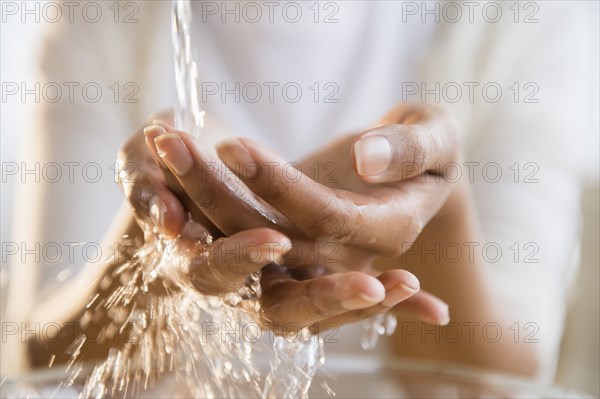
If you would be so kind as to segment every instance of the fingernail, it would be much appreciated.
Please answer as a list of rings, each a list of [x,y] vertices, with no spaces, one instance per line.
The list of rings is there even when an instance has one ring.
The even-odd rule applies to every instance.
[[[397,304],[413,295],[419,291],[419,288],[416,289],[405,284],[399,284],[386,292],[386,298],[381,302],[383,306],[390,307],[394,306]]]
[[[250,179],[255,177],[257,175],[258,169],[248,150],[235,138],[229,138],[217,144],[216,147],[217,152],[222,161],[227,165],[229,169]]]
[[[358,174],[362,176],[375,176],[387,170],[391,160],[391,147],[387,139],[382,136],[368,136],[361,139],[354,144],[354,152]]]
[[[189,171],[193,164],[193,159],[187,147],[178,135],[173,133],[169,133],[158,136],[155,140],[158,154],[163,160],[177,175],[182,176],[184,175]]]
[[[405,287],[407,290],[411,290],[415,292],[419,291],[420,287],[420,282],[416,276],[412,274],[408,273],[405,275],[405,279],[404,282],[400,284],[400,285]]]
[[[167,211],[167,207],[165,203],[159,196],[155,195],[151,200],[149,206],[150,204],[150,213],[151,219],[155,226],[161,230],[163,230],[165,225],[165,215]]]
[[[159,158],[157,149],[155,143],[155,139],[159,136],[166,133],[166,131],[163,127],[156,124],[154,124],[142,129],[145,136],[145,141],[147,146],[156,158]]]
[[[277,264],[275,265],[281,266],[283,265],[285,261],[284,258],[284,254],[282,253],[276,253],[271,260],[271,262]]]
[[[166,131],[163,126],[161,126],[158,124],[153,124],[144,128],[143,131],[146,137],[153,135],[157,136],[161,134],[166,133]]]
[[[346,299],[341,302],[342,307],[348,310],[353,310],[360,309],[372,306],[380,302],[378,298],[374,298],[362,293],[356,295]]]
[[[449,308],[447,304],[446,306],[446,310],[445,314],[442,318],[440,322],[440,325],[445,326],[443,325],[447,325],[450,321]]]
[[[171,124],[167,121],[162,119],[153,119],[152,122],[153,125],[159,125],[165,128],[171,129],[173,128]]]

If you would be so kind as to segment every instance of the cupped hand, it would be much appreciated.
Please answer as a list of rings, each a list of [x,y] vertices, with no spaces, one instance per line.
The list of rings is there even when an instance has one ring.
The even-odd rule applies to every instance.
[[[315,263],[294,271],[276,264],[284,264],[283,256],[295,247],[288,236],[279,230],[288,231],[290,236],[301,237],[280,214],[251,195],[233,174],[224,175],[216,172],[218,165],[223,166],[217,157],[204,149],[187,134],[172,130],[168,125],[161,128],[153,127],[145,131],[151,153],[155,155],[157,163],[168,166],[167,179],[177,179],[178,186],[184,189],[186,198],[182,202],[191,201],[214,225],[226,231],[227,235],[210,244],[209,257],[200,255],[188,273],[194,285],[203,293],[216,294],[234,291],[244,283],[248,275],[262,268],[261,286],[262,290],[261,305],[264,324],[278,333],[291,325],[300,328],[308,327],[316,332],[339,325],[360,320],[384,312],[418,292],[419,283],[415,276],[406,271],[396,270],[383,273],[376,277],[365,273],[353,272],[329,274],[327,268],[319,266]],[[250,228],[253,226],[267,226],[262,228]]]
[[[186,158],[177,155],[174,162],[167,164],[163,158],[181,149],[180,136],[174,141],[157,139],[173,130],[168,120],[157,119],[143,131],[139,132],[122,147],[118,158],[122,166],[121,181],[125,194],[140,224],[152,226],[159,233],[169,238],[180,237],[193,247],[193,240],[202,240],[196,228],[188,229],[189,225],[202,226],[200,233],[214,236],[214,242],[204,242],[186,273],[192,284],[201,292],[212,295],[234,292],[245,284],[249,275],[262,269],[262,312],[265,325],[279,332],[291,324],[299,328],[310,327],[314,331],[357,320],[377,314],[413,295],[419,288],[419,281],[411,274],[404,271],[387,272],[377,277],[357,272],[324,276],[324,269],[316,267],[305,270],[302,276],[276,264],[283,264],[283,255],[292,248],[290,239],[280,231],[287,222],[272,209],[236,186],[236,182],[214,173],[214,165],[220,162],[218,158],[206,152],[205,172],[210,178],[206,184],[188,188],[188,180],[177,178]],[[184,140],[196,150],[201,151],[201,147],[188,136],[180,133]],[[192,219],[201,223],[189,223],[187,212],[192,213]],[[191,176],[192,181],[204,180],[196,176]],[[186,193],[180,180],[188,189]]]
[[[315,274],[315,266],[309,273],[305,256],[299,261],[295,254],[296,263],[306,266],[300,270],[272,265],[263,270],[263,308],[268,319],[274,322],[289,321],[299,322],[304,326],[322,326],[324,322],[345,323],[359,320],[382,312],[402,302],[402,308],[406,312],[430,322],[447,322],[447,307],[438,299],[424,292],[419,293],[409,300],[419,289],[418,280],[410,273],[400,270],[383,273],[376,278],[364,273],[350,272],[319,276],[332,270],[349,270],[337,261]],[[307,242],[314,243],[314,239],[300,232],[283,216],[259,198],[253,196],[213,154],[198,146],[196,142],[184,133],[173,131],[168,127],[163,126],[164,130],[157,135],[147,134],[161,130],[155,127],[146,130],[147,136],[151,136],[154,146],[148,141],[158,162],[166,165],[188,197],[215,225],[231,234],[242,230],[246,226],[264,226],[287,233],[294,238],[294,246],[287,245],[283,255],[288,256],[291,248],[295,248],[297,253],[307,248],[309,253],[320,253],[320,248],[308,248]],[[355,258],[357,264],[373,256],[362,249],[349,246],[356,253],[363,256]],[[257,164],[248,166],[247,171],[261,166]],[[319,264],[319,259],[314,258],[313,266]]]
[[[374,256],[398,256],[408,249],[428,222],[437,215],[454,187],[446,174],[458,160],[459,129],[451,116],[441,109],[423,105],[411,106],[401,105],[386,115],[377,126],[356,136],[343,137],[299,164],[287,162],[271,151],[247,139],[228,140],[218,147],[219,156],[251,190],[280,212],[303,234],[322,246],[335,245],[338,255],[362,254],[353,258],[354,263],[342,258],[342,263],[349,267],[364,266],[367,271]],[[447,305],[427,292],[421,292],[396,306],[396,310],[433,322],[445,323],[449,321]]]
[[[385,117],[379,126],[357,135],[342,138],[301,164],[290,163],[258,143],[243,138],[227,140],[218,147],[218,154],[233,172],[257,195],[283,215],[303,234],[316,242],[335,243],[340,253],[356,254],[360,250],[366,255],[393,257],[401,255],[417,237],[425,226],[438,212],[448,198],[452,185],[445,174],[458,159],[458,128],[448,114],[436,108],[400,106]]]

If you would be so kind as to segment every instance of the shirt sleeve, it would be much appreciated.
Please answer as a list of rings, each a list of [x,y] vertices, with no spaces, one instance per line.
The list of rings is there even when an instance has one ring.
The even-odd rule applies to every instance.
[[[449,104],[459,116],[465,135],[466,158],[460,169],[463,178],[469,178],[473,187],[483,238],[476,248],[483,259],[486,277],[496,303],[519,333],[518,339],[539,343],[539,364],[544,365],[540,378],[552,379],[558,357],[568,290],[575,268],[580,235],[580,205],[582,188],[592,163],[589,146],[592,128],[590,115],[594,115],[589,88],[586,83],[591,76],[585,10],[571,3],[536,3],[539,8],[532,23],[515,22],[514,15],[508,6],[503,8],[504,17],[500,22],[449,28],[454,31],[454,44],[445,46],[445,57],[464,57],[459,66],[439,73],[446,81],[463,83],[463,95],[468,97],[467,84],[475,85],[472,100],[465,96],[459,104]],[[465,48],[478,49],[470,55]],[[504,329],[503,334],[515,333]]]

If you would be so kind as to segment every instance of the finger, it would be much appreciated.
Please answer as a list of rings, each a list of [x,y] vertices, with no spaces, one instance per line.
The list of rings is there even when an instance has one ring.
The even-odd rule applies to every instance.
[[[197,222],[202,224],[214,236],[221,236],[219,230],[197,207],[186,194],[184,190],[179,183],[166,164],[164,163],[159,155],[155,142],[158,137],[165,134],[173,128],[169,124],[161,120],[153,120],[154,124],[147,127],[143,130],[145,137],[146,144],[153,156],[155,162],[162,172],[162,175],[165,181],[164,185],[168,187],[173,195],[179,199],[187,211],[191,213],[193,219]]]
[[[304,281],[293,280],[286,274],[284,269],[269,265],[263,272],[261,283],[263,290],[263,295],[261,300],[265,321],[275,332],[296,332],[300,329],[314,324],[322,320],[356,309],[367,308],[385,299],[385,288],[379,280],[365,273],[355,272],[339,273]]]
[[[174,127],[174,115],[173,110],[167,110],[165,111],[157,112],[152,114],[151,116],[147,119],[152,121],[152,124],[161,125],[165,126],[167,129],[167,125],[172,127],[173,125]]]
[[[401,107],[399,112],[393,113],[385,119],[386,125],[368,130],[357,136],[352,149],[352,154],[356,173],[365,181],[371,183],[378,183],[400,181],[426,173],[431,173],[443,176],[448,169],[447,165],[457,161],[459,130],[456,123],[449,114],[437,108],[431,107],[414,107]]]
[[[238,138],[226,140],[218,145],[217,150],[220,157],[252,191],[280,212],[300,231],[311,238],[336,243],[347,244],[374,252],[384,256],[398,256],[406,249],[404,243],[412,242],[445,201],[449,191],[449,184],[440,185],[433,180],[422,182],[418,176],[400,184],[371,185],[365,194],[333,189],[320,184],[295,169],[291,165],[275,154],[249,139]],[[250,175],[247,170],[254,170]],[[252,169],[247,165],[254,165]]]
[[[314,181],[293,167],[293,165],[251,140],[239,138],[226,140],[217,147],[218,154],[231,170],[235,172],[246,185],[261,198],[280,212],[301,232],[313,238],[344,243],[360,244],[372,241],[372,230],[365,226],[370,222],[361,211],[370,201],[369,197],[340,190],[333,190]]]
[[[168,169],[168,168],[161,160],[154,142],[157,137],[168,132],[165,126],[158,124],[153,124],[144,128],[143,131],[145,138],[146,146],[151,152],[157,165],[161,168]]]
[[[159,169],[141,142],[141,136],[136,136],[120,150],[118,163],[123,166],[119,177],[125,196],[132,208],[137,219],[153,226],[162,234],[169,237],[174,237],[178,235],[185,221],[184,211],[180,202],[168,189]]]
[[[220,238],[216,241],[193,262],[189,270],[192,283],[200,291],[205,294],[214,295],[236,291],[245,284],[249,275],[258,271],[269,263],[276,262],[282,263],[283,255],[290,247],[290,240],[279,232],[265,228],[242,231],[229,237]]]
[[[167,167],[167,162],[163,162],[163,157],[177,157],[180,143],[169,145],[158,154],[157,142],[162,140],[164,133],[148,137],[154,139],[151,144],[156,148],[154,152],[158,163],[163,164],[163,171],[169,187],[178,195],[187,210],[191,210],[193,219],[207,227],[210,231],[229,234],[263,226],[280,231],[293,239],[293,246],[286,257],[286,264],[291,267],[316,263],[324,261],[331,263],[340,255],[336,249],[329,246],[315,246],[313,241],[302,236],[279,214],[256,198],[217,158],[201,150],[191,138],[185,133],[173,131],[179,137],[184,148],[192,155],[193,165],[185,176],[177,176],[172,169]],[[172,147],[175,147],[175,154],[168,154]]]
[[[254,197],[226,167],[222,162],[202,148],[188,135],[182,132],[174,132],[160,135],[155,140],[158,154],[173,174],[187,195],[200,210],[222,231],[228,235],[250,228],[265,227],[272,227],[277,228],[285,223],[283,219]]]
[[[375,316],[385,312],[402,302],[407,300],[414,295],[418,294],[420,287],[419,281],[414,275],[407,271],[403,270],[393,270],[381,274],[377,279],[381,282],[385,289],[385,298],[379,303],[373,306],[344,313],[321,321],[311,326],[311,329],[315,334],[332,328],[337,328],[343,325],[358,322]]]
[[[168,119],[162,118],[155,118],[157,119],[152,119],[152,124],[154,125],[158,125],[164,127],[167,131],[174,130],[173,121]]]
[[[153,224],[161,233],[170,238],[177,237],[185,223],[185,213],[179,200],[168,190],[161,189],[156,191],[150,202],[150,218]]]
[[[164,181],[160,182],[152,182],[139,175],[135,182],[129,183],[123,183],[125,196],[131,206],[136,217],[156,228],[159,232],[167,237],[174,238],[179,234],[185,222],[185,213],[180,202],[165,186]]]
[[[445,325],[449,323],[450,319],[448,304],[437,297],[427,292],[421,291],[416,295],[399,304],[393,308],[393,312],[402,315],[413,317],[425,322],[432,324],[436,324]]]

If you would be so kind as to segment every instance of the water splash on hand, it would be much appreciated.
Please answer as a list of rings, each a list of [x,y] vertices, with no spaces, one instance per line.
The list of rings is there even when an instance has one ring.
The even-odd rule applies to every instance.
[[[260,299],[260,275],[251,275],[246,285],[237,292],[219,296],[203,295],[192,285],[188,274],[192,262],[204,259],[203,252],[208,250],[212,237],[206,235],[192,243],[180,237],[172,240],[164,239],[150,226],[138,221],[144,233],[144,241],[131,257],[129,253],[104,277],[101,294],[96,294],[88,305],[85,319],[105,326],[104,336],[115,339],[106,359],[95,367],[86,382],[80,396],[101,398],[137,396],[145,391],[172,397],[306,397],[314,375],[324,361],[322,340],[303,330],[294,337],[273,337],[271,370],[264,376],[257,364],[258,353],[269,353],[259,339],[262,334]],[[173,39],[178,103],[175,110],[175,127],[199,137],[204,124],[204,111],[200,108],[198,92],[199,72],[191,34],[192,13],[189,0],[176,0],[173,4]],[[82,347],[91,344],[83,334],[70,347],[71,385],[80,372]],[[171,385],[165,381],[170,377]]]

